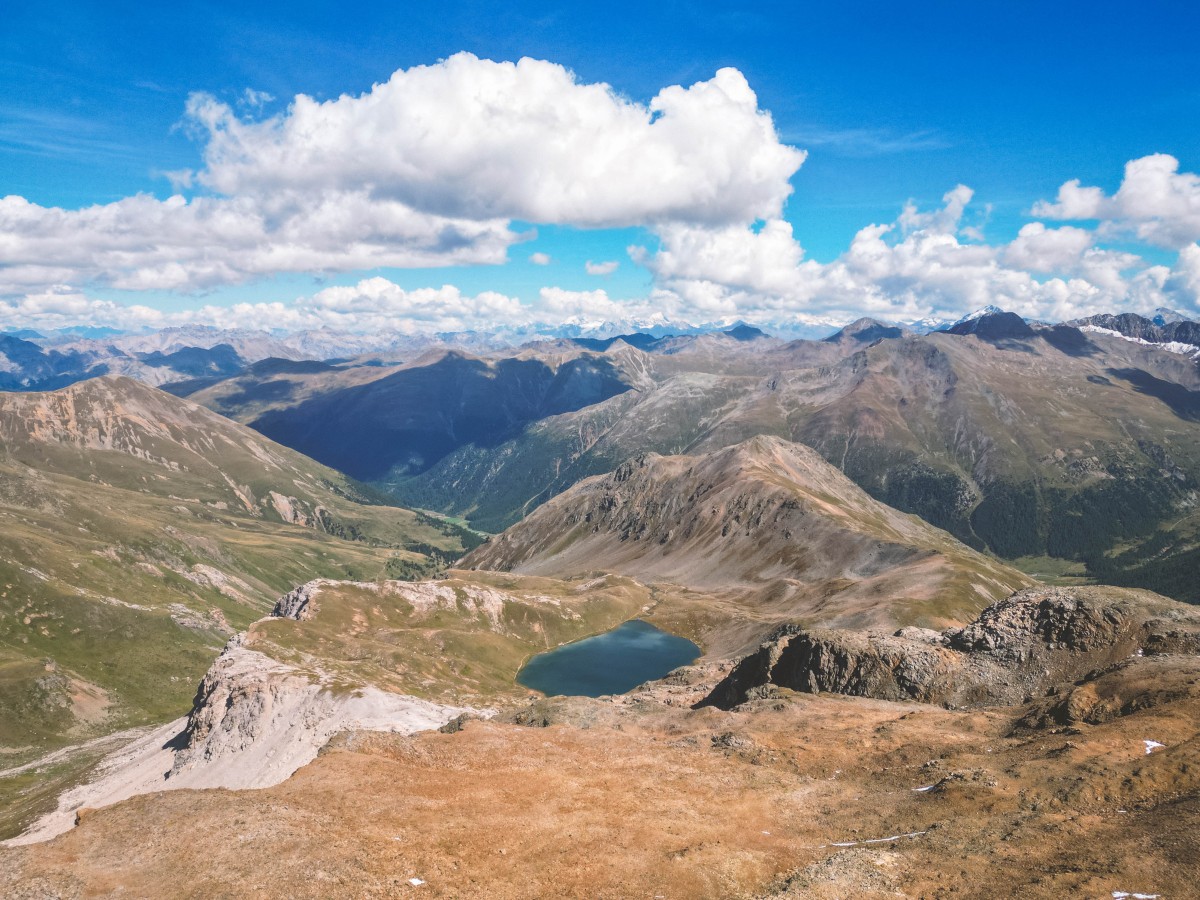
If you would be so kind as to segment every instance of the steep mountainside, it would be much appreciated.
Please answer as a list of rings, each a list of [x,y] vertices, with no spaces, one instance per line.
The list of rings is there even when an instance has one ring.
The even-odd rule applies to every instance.
[[[399,370],[399,365],[388,366],[372,364],[336,366],[322,361],[296,361],[279,358],[269,358],[253,363],[234,376],[214,378],[203,377],[184,380],[163,386],[164,390],[205,406],[243,424],[248,424],[265,413],[281,406],[295,405],[318,395],[375,381]]]
[[[429,363],[404,367],[390,375],[267,411],[249,424],[263,434],[363,480],[376,480],[423,471],[447,454],[466,444],[490,448],[518,434],[529,422],[594,404],[629,390],[630,383],[620,367],[608,357],[582,354],[561,362],[519,357],[490,361],[447,352]]]
[[[607,471],[638,452],[688,453],[709,451],[767,433],[810,445],[874,496],[950,531],[964,541],[1010,558],[1050,556],[1084,561],[1102,579],[1157,588],[1176,596],[1200,600],[1200,590],[1186,576],[1200,553],[1197,492],[1200,487],[1200,372],[1188,355],[1066,326],[1009,328],[1007,318],[988,324],[986,315],[974,321],[972,334],[937,333],[884,339],[838,353],[839,344],[820,343],[834,356],[815,363],[803,347],[758,354],[755,375],[670,371],[671,359],[654,355],[655,385],[569,414],[543,419],[499,447],[464,446],[422,475],[389,485],[402,502],[462,515],[490,531],[505,527],[581,478]]]
[[[64,741],[175,715],[188,704],[196,679],[228,636],[265,612],[280,594],[313,577],[411,577],[459,555],[472,538],[460,529],[406,509],[374,505],[343,476],[210,411],[126,378],[101,378],[49,393],[0,394],[0,742],[10,759],[19,759]]]
[[[614,472],[579,483],[464,558],[463,567],[562,577],[607,572],[729,597],[748,624],[802,620],[844,626],[963,622],[989,602],[1029,583],[1025,576],[972,550],[915,517],[877,503],[811,449],[774,438],[759,438],[700,457],[643,455],[620,466]]]

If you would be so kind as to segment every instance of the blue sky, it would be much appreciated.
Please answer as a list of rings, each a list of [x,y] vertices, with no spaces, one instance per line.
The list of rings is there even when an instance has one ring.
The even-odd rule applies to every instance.
[[[461,3],[450,9],[423,4],[292,3],[151,5],[107,2],[27,4],[7,10],[0,41],[0,195],[17,195],[39,206],[74,210],[148,192],[163,200],[174,191],[163,172],[201,168],[205,139],[183,114],[189,95],[203,91],[236,109],[247,88],[273,96],[254,116],[284,115],[294,94],[323,99],[361,95],[399,69],[432,64],[464,51],[492,60],[541,59],[567,67],[581,84],[608,83],[620,96],[645,104],[666,86],[707,81],[723,66],[738,69],[773,120],[780,142],[808,151],[782,215],[810,261],[833,264],[865,225],[895,222],[907,200],[932,211],[958,183],[975,193],[955,227],[959,241],[999,246],[1015,239],[1035,202],[1054,199],[1061,184],[1072,179],[1114,195],[1128,160],[1169,153],[1184,174],[1200,168],[1200,20],[1193,3],[756,3],[741,9],[726,3],[593,4]],[[657,288],[686,295],[697,279],[686,273],[672,282],[657,268],[637,264],[626,251],[632,244],[660,250],[661,230],[650,220],[609,228],[513,220],[512,229],[538,238],[508,245],[505,264],[273,272],[175,289],[114,287],[111,279],[83,274],[55,288],[61,293],[171,310],[293,297],[380,276],[407,290],[452,284],[466,294],[493,291],[527,300],[548,284],[573,292],[603,290],[611,298],[644,298]],[[1138,255],[1138,267],[1172,269],[1185,240],[1153,241],[1114,213],[1112,220],[1047,219],[1096,230],[1095,248]],[[763,290],[734,279],[725,307],[770,310],[772,315],[850,308],[853,297],[766,302],[736,299]],[[917,302],[907,286],[895,312],[952,305],[942,287]],[[621,263],[610,276],[587,275],[588,260]],[[1079,275],[1041,267],[1035,280]],[[552,257],[548,266],[528,262],[535,251]],[[0,259],[11,268],[29,260]]]

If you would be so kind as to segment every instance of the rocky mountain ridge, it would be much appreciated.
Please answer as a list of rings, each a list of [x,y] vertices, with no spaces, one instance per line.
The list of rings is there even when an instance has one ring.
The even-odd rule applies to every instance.
[[[895,701],[907,700],[950,706],[1014,706],[1032,702],[1057,685],[1086,682],[1116,667],[1138,666],[1144,657],[1167,655],[1200,660],[1200,610],[1149,593],[1108,588],[1056,588],[1034,587],[989,605],[971,624],[942,632],[907,627],[894,633],[802,629],[788,625],[766,641],[758,651],[744,659],[705,701],[726,707],[769,694],[772,688],[786,688],[811,693],[830,692]]]
[[[1193,355],[1200,354],[1200,323],[1173,315],[1165,317],[1160,313],[1153,320],[1131,313],[1116,314],[1101,314],[1075,320],[1067,324],[1087,330],[1116,334],[1141,343],[1163,346],[1170,350]]]
[[[761,622],[792,617],[841,626],[870,622],[923,623],[964,621],[989,602],[1029,583],[1025,576],[972,550],[915,517],[899,513],[874,500],[811,449],[776,438],[761,437],[702,456],[639,456],[608,474],[584,480],[464,558],[462,567],[562,576],[605,572],[739,598],[748,615]]]
[[[947,529],[965,542],[1009,559],[1040,556],[1071,561],[1100,580],[1156,588],[1185,599],[1199,598],[1186,575],[1200,544],[1194,512],[1200,476],[1200,371],[1188,357],[1104,333],[1038,325],[1023,336],[993,337],[939,333],[783,347],[739,358],[731,347],[712,357],[693,353],[652,354],[655,384],[585,408],[532,423],[520,435],[495,447],[460,447],[425,472],[387,485],[404,502],[465,516],[484,530],[500,531],[582,478],[608,472],[639,453],[704,453],[766,433],[809,445],[877,499]],[[1108,554],[1117,545],[1125,555]]]

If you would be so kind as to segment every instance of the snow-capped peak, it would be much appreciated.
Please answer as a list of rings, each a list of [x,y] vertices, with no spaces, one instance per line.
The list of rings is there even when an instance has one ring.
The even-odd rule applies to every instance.
[[[957,320],[954,324],[956,325],[988,316],[1002,314],[1006,311],[996,306],[989,304],[966,315]]]

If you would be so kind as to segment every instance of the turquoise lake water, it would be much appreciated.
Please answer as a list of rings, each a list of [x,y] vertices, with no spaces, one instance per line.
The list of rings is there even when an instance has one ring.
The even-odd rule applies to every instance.
[[[568,695],[592,697],[623,693],[649,680],[660,678],[674,668],[694,661],[702,652],[694,642],[667,633],[644,621],[631,620],[608,632],[559,647],[531,658],[518,674],[517,683],[552,696]]]

